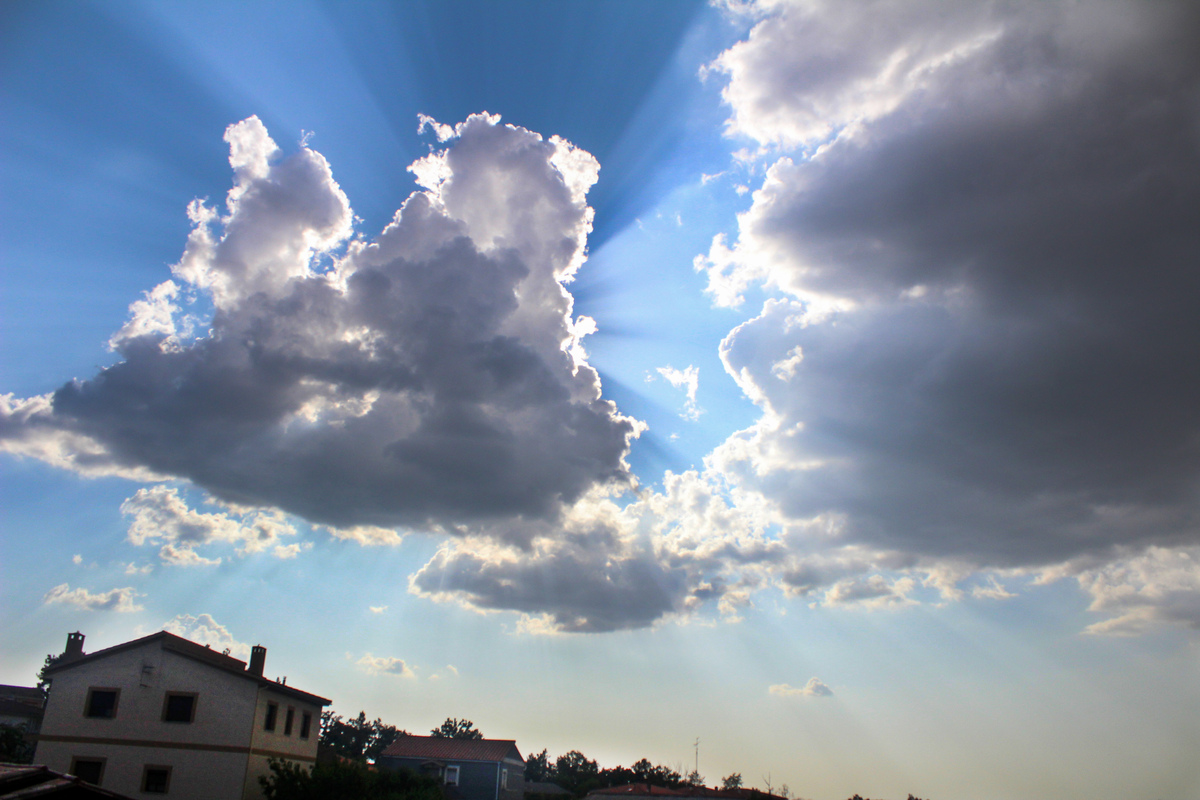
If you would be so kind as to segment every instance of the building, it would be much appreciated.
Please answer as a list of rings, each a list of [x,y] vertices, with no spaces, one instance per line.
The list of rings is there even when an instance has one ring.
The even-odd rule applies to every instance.
[[[525,763],[513,740],[467,739],[415,736],[401,736],[384,750],[376,762],[377,767],[383,769],[406,769],[435,778],[443,783],[447,800],[523,800]]]
[[[44,696],[38,687],[25,687],[0,684],[0,724],[14,727],[23,726],[29,733],[37,733],[42,719]]]
[[[254,646],[249,664],[164,631],[89,654],[83,652],[84,634],[69,633],[65,652],[45,673],[51,684],[34,761],[56,771],[65,772],[112,791],[138,797],[161,794],[185,800],[243,800],[262,797],[258,778],[269,773],[268,762],[272,757],[303,764],[315,763],[322,708],[331,701],[263,677],[266,647]]]

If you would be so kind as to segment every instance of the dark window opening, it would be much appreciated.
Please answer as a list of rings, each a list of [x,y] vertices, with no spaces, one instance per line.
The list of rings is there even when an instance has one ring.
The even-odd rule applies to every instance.
[[[164,703],[163,720],[169,722],[191,723],[194,718],[196,695],[192,693],[167,693]]]
[[[85,782],[96,785],[100,785],[104,769],[105,761],[103,759],[74,758],[72,761],[70,772]]]
[[[310,735],[312,719],[312,714],[305,712],[302,716],[300,731],[299,735],[301,739],[308,739]]]
[[[119,694],[119,690],[113,689],[98,689],[92,688],[88,693],[85,711],[85,716],[92,718],[103,718],[110,719],[115,718]]]
[[[286,712],[284,730],[284,736],[291,736],[293,727],[295,711],[294,707],[288,707]]]
[[[167,794],[169,786],[171,771],[170,766],[146,766],[144,770],[141,789],[143,793],[158,794]]]
[[[276,723],[278,710],[278,704],[274,703],[268,703],[267,706],[266,715],[264,723],[264,731],[274,731],[276,727]]]

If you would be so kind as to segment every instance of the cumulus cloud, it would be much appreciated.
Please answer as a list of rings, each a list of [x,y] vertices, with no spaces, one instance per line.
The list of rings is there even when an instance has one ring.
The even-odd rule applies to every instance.
[[[122,504],[121,511],[131,519],[127,539],[134,545],[158,544],[160,558],[167,563],[184,566],[214,565],[220,562],[221,558],[208,558],[196,552],[197,547],[223,542],[237,545],[239,554],[244,555],[272,548],[276,558],[294,558],[305,545],[294,543],[286,545],[280,543],[281,537],[294,536],[297,532],[281,513],[274,511],[247,512],[236,519],[228,513],[202,513],[189,508],[175,488],[162,485],[152,487],[140,489]]]
[[[65,583],[52,588],[43,598],[44,604],[63,604],[90,611],[134,612],[143,610],[143,606],[136,604],[136,598],[140,596],[132,587],[115,588],[105,592],[93,593],[83,588],[70,589],[69,585]]]
[[[769,687],[769,693],[774,695],[787,697],[791,696],[812,697],[828,697],[833,695],[833,691],[817,677],[811,677],[804,686],[799,688],[793,687],[788,684],[777,684]]]
[[[838,519],[835,547],[854,545],[892,559],[894,570],[931,570],[928,582],[950,599],[962,593],[954,584],[974,570],[1039,568],[1091,558],[1095,564],[1080,583],[1112,617],[1092,632],[1140,630],[1151,620],[1187,621],[1196,596],[1197,495],[1200,364],[1200,288],[1192,266],[1200,256],[1200,166],[1194,98],[1200,85],[1199,16],[1185,4],[848,3],[763,1],[745,6],[758,20],[747,38],[714,61],[712,75],[724,81],[730,134],[754,140],[766,171],[749,209],[738,217],[736,241],[720,237],[699,261],[716,302],[736,306],[752,285],[776,292],[759,313],[732,331],[720,348],[725,368],[763,412],[758,423],[734,435],[710,456],[710,465],[743,490],[760,492],[788,520]],[[799,562],[782,579],[800,594],[820,590],[823,605],[909,603],[907,576],[863,570],[814,585]],[[976,596],[1003,597],[999,582],[977,587]]]
[[[370,652],[366,654],[356,662],[358,667],[369,674],[392,675],[400,677],[412,678],[416,675],[412,670],[402,659],[391,657],[373,656]]]
[[[132,304],[130,321],[111,340],[121,360],[88,380],[72,381],[45,398],[0,398],[0,439],[5,449],[88,474],[119,474],[143,480],[165,475],[188,480],[226,502],[293,513],[340,530],[363,532],[404,526],[448,530],[459,524],[514,517],[547,518],[594,486],[630,482],[624,455],[639,426],[600,396],[600,383],[577,341],[593,327],[575,320],[565,285],[583,262],[592,215],[584,196],[599,172],[595,159],[566,142],[500,123],[498,116],[476,115],[451,128],[423,119],[447,145],[411,166],[420,186],[375,241],[354,238],[352,210],[323,156],[307,147],[285,156],[255,116],[226,130],[235,182],[221,209],[196,200],[187,210],[194,226],[172,277]],[[159,539],[178,562],[205,561],[187,544],[197,537],[230,537],[229,521],[192,513]],[[197,309],[212,307],[206,326],[196,327]],[[161,492],[138,504],[168,502]]]
[[[228,651],[230,655],[244,660],[249,658],[251,649],[249,644],[239,642],[225,626],[217,622],[210,614],[202,613],[198,615],[180,614],[162,625],[162,630],[210,647],[220,652]]]

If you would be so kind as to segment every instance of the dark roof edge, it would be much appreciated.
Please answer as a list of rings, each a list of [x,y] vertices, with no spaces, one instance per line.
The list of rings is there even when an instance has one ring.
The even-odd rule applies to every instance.
[[[239,676],[256,682],[260,688],[270,688],[285,695],[326,706],[333,702],[329,699],[294,688],[246,671],[247,662],[215,651],[210,648],[166,631],[159,631],[149,635],[54,664],[45,670],[45,675],[51,675],[65,669],[88,663],[160,640],[164,649],[235,676]]]

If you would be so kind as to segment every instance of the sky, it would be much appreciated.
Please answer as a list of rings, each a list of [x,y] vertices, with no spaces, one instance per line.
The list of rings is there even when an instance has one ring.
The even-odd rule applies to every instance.
[[[265,644],[268,674],[418,734],[455,715],[529,753],[580,750],[604,766],[650,761],[808,798],[1200,798],[1200,224],[1200,14],[1193,3],[732,0],[725,2],[12,2],[0,6],[0,683],[27,684],[69,631],[84,631],[89,652],[164,628],[241,656]]]

